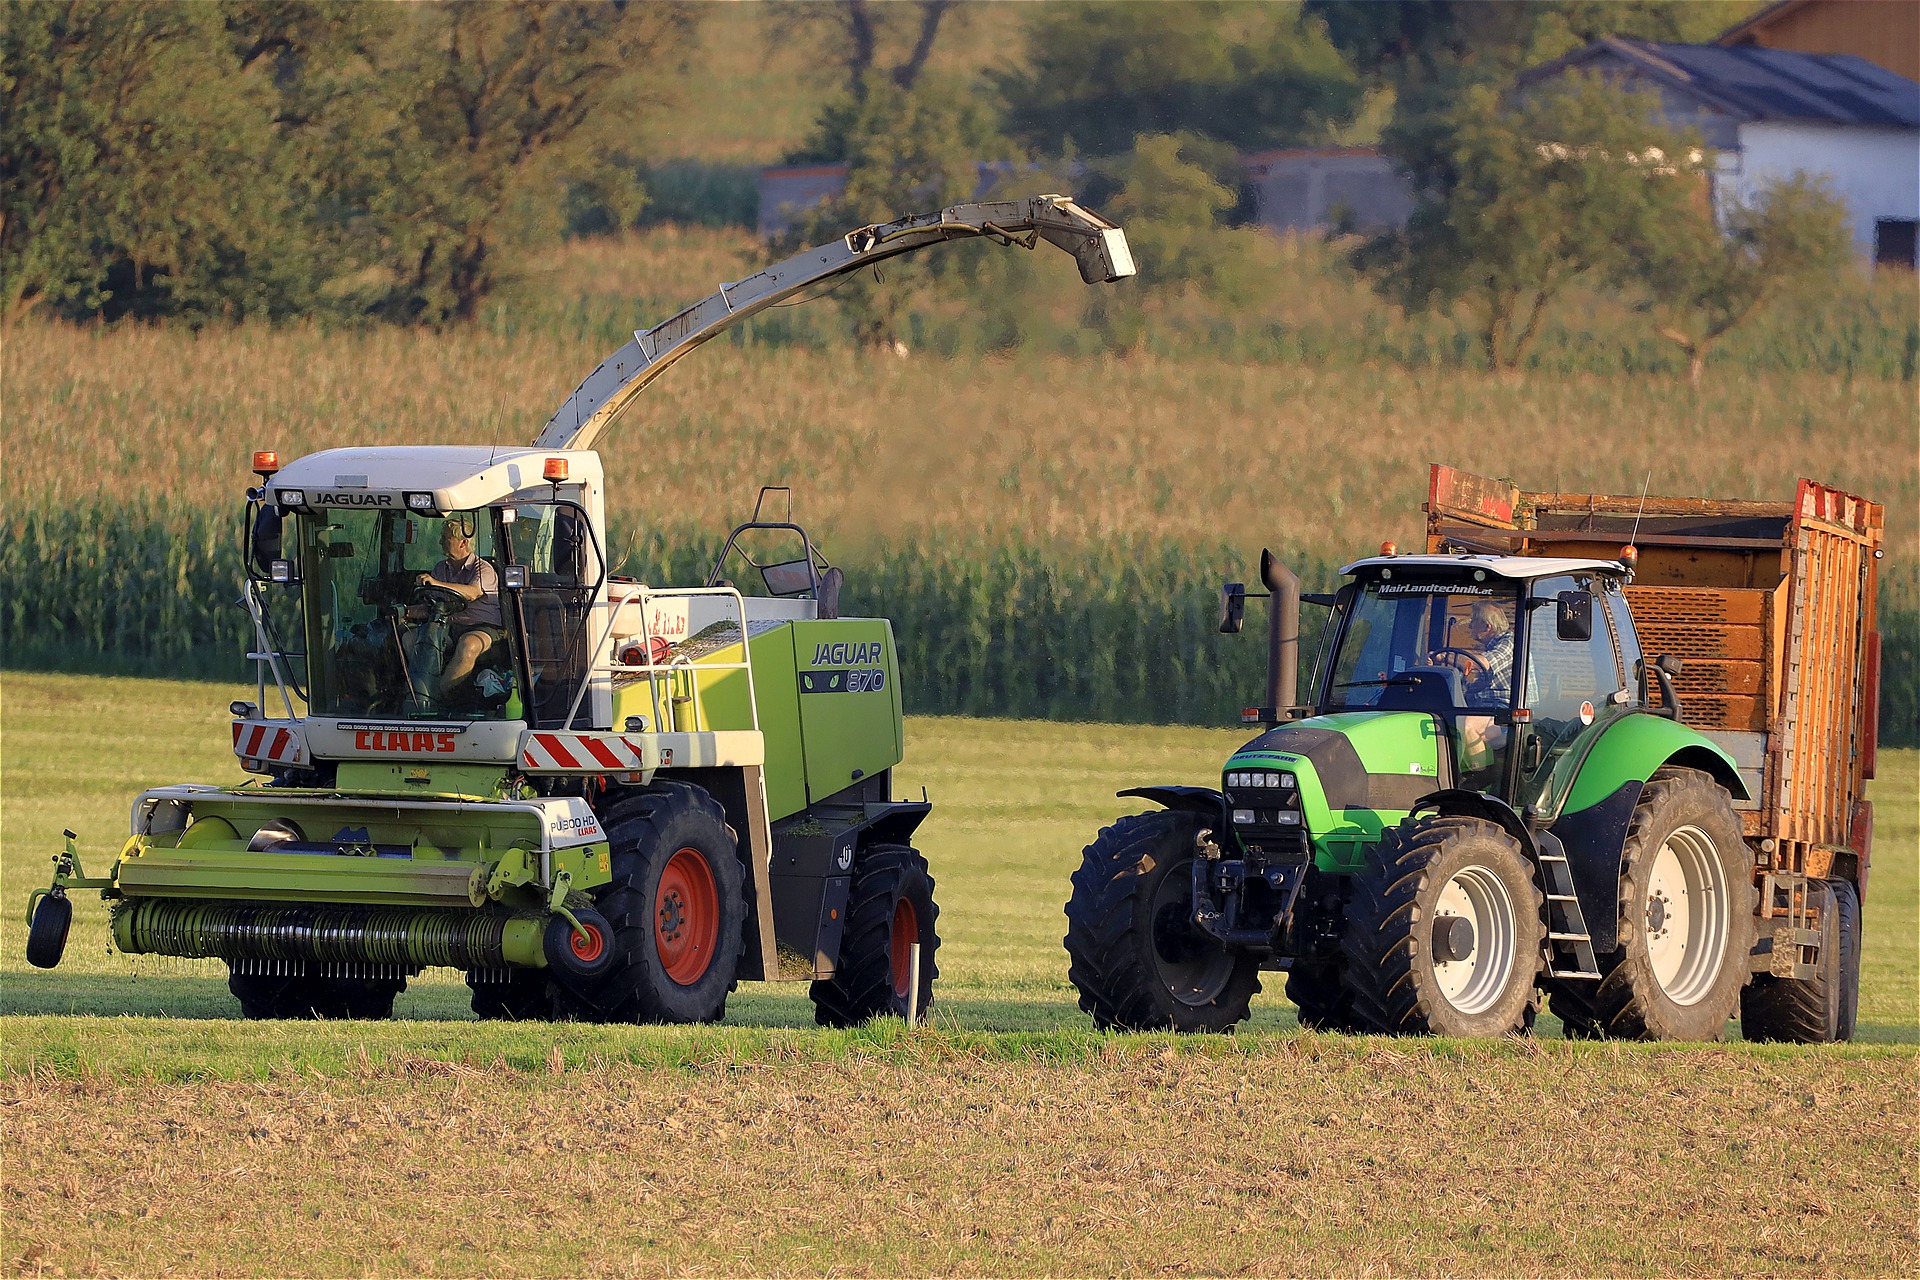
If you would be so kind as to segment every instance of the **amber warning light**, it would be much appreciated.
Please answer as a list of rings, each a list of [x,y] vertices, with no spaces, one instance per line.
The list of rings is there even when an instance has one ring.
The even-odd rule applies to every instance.
[[[280,469],[277,451],[255,451],[252,456],[252,470],[263,478],[270,477]]]
[[[545,479],[551,483],[558,483],[564,481],[568,478],[569,467],[568,460],[564,458],[550,457],[545,460],[543,474]]]

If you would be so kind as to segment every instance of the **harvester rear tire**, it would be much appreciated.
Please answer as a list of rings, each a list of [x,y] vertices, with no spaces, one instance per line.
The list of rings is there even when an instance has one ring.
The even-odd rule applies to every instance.
[[[612,881],[592,893],[596,906],[613,928],[614,963],[602,977],[586,981],[552,973],[556,1008],[563,1016],[594,1022],[691,1023],[720,1021],[736,980],[745,928],[744,865],[720,804],[705,790],[679,781],[660,781],[647,791],[619,803],[601,819],[611,844]]]
[[[1775,1041],[1812,1044],[1851,1040],[1857,1016],[1859,949],[1859,901],[1852,883],[1835,879],[1821,884],[1822,936],[1819,971],[1807,980],[1759,974],[1741,996],[1741,1030],[1748,1041]]]
[[[1633,815],[1622,851],[1619,887],[1618,948],[1597,958],[1601,981],[1556,984],[1551,1006],[1570,1038],[1715,1041],[1721,1039],[1748,980],[1755,925],[1751,857],[1728,793],[1706,774],[1686,768],[1662,768],[1648,781]],[[1682,927],[1691,935],[1679,952],[1678,968],[1664,978],[1656,964],[1655,945],[1671,958]]]
[[[1287,973],[1285,995],[1296,1007],[1298,1023],[1303,1030],[1355,1034],[1367,1032],[1370,1027],[1355,1013],[1352,992],[1347,988],[1338,962],[1316,963],[1296,960]]]
[[[553,1016],[552,996],[545,974],[540,970],[514,969],[504,981],[480,981],[472,971],[467,974],[467,982],[472,993],[470,1004],[475,1015],[482,1020],[536,1021],[547,1020]]]
[[[1385,837],[1353,879],[1343,940],[1344,970],[1356,1018],[1374,1032],[1489,1038],[1524,1033],[1531,1024],[1545,928],[1532,866],[1513,837],[1494,823],[1469,816],[1409,817]],[[1438,925],[1448,918],[1467,921],[1465,929],[1445,942],[1466,949],[1452,956],[1443,954]]]
[[[1065,909],[1069,927],[1064,942],[1071,961],[1069,975],[1079,992],[1079,1005],[1102,1030],[1228,1031],[1249,1016],[1251,996],[1261,989],[1255,956],[1231,951],[1192,924],[1191,867],[1202,817],[1193,813],[1166,810],[1122,818],[1099,832],[1072,878],[1072,893]]]
[[[810,992],[819,1026],[853,1027],[879,1016],[906,1017],[910,987],[909,945],[918,941],[921,951],[917,1012],[922,1021],[929,1016],[939,940],[934,885],[927,862],[918,851],[905,845],[873,844],[860,851],[854,864],[842,940],[833,978],[813,981]]]

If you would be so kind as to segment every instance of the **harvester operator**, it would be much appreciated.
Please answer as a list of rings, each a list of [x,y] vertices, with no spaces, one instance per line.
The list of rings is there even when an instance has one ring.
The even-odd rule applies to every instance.
[[[439,537],[446,556],[431,569],[418,575],[419,586],[439,588],[459,596],[470,603],[449,619],[449,627],[455,638],[440,679],[437,696],[443,698],[472,676],[476,663],[489,649],[505,640],[497,573],[492,565],[473,551],[476,517],[470,513],[456,512],[444,519]]]

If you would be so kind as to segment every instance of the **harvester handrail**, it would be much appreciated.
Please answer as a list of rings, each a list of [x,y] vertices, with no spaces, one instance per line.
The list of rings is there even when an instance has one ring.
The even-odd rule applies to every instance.
[[[741,670],[746,673],[750,720],[754,731],[759,728],[757,698],[747,644],[749,637],[744,600],[736,587],[711,587],[653,588],[640,582],[619,593],[610,595],[607,601],[607,622],[591,651],[597,655],[611,639],[622,607],[632,603],[640,604],[642,632],[650,659],[654,637],[648,605],[653,599],[702,596],[731,597],[735,605],[741,637],[742,657],[738,662],[701,662],[698,667],[679,654],[667,663],[626,664],[615,662],[591,664],[565,720],[566,731],[573,731],[578,710],[592,684],[591,677],[598,674],[638,674],[648,676],[656,729],[664,723],[661,710],[658,674],[681,670],[720,671]],[[697,677],[692,682],[693,731],[698,732],[704,719]]]
[[[268,630],[255,590],[255,583],[248,579],[243,585],[243,600],[255,626],[258,649],[247,654],[247,658],[255,662],[258,705],[264,711],[266,701],[266,674],[270,669],[290,720],[299,723],[303,718],[295,711],[285,675],[281,670],[280,661],[285,655],[280,652]]]
[[[958,204],[934,213],[908,216],[887,224],[864,227],[775,264],[742,281],[729,284],[651,329],[640,330],[582,381],[534,439],[536,449],[588,449],[642,389],[680,357],[735,324],[814,285],[886,259],[958,239],[989,238],[1000,244],[1031,249],[1041,238],[1073,254],[1085,283],[1107,283],[1134,275],[1133,259],[1121,229],[1063,195],[1044,195],[1009,201]]]

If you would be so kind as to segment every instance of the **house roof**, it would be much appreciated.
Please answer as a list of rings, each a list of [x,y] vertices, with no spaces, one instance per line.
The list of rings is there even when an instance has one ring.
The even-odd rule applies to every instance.
[[[1534,84],[1574,69],[1589,69],[1596,63],[1619,62],[1657,82],[1743,121],[1801,121],[1886,127],[1920,127],[1920,84],[1852,55],[1806,53],[1746,45],[1735,46],[1659,43],[1608,36],[1564,57],[1522,73],[1519,84]]]

